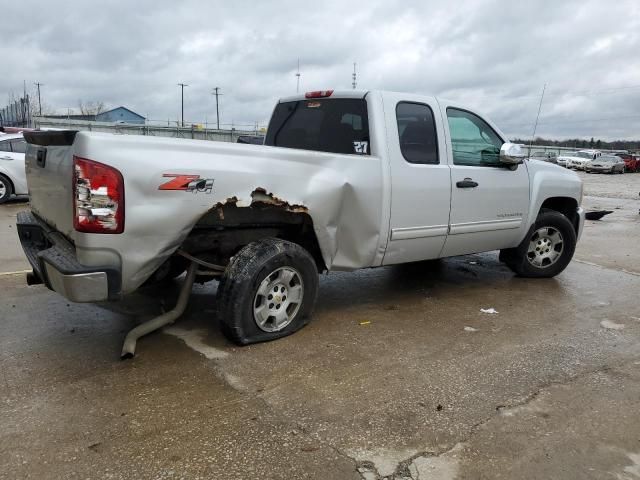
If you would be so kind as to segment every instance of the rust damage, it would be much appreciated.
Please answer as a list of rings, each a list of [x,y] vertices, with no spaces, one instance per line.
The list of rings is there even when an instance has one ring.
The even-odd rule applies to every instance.
[[[233,196],[212,206],[197,222],[194,228],[185,240],[181,248],[186,252],[208,262],[220,265],[226,265],[239,249],[252,242],[269,237],[281,238],[298,244],[309,251],[316,261],[318,269],[322,271],[326,269],[315,234],[311,217],[306,206],[290,203],[277,197],[263,188],[256,188],[251,194],[251,203]]]
[[[227,198],[225,202],[219,202],[209,211],[216,211],[220,220],[224,220],[224,207],[227,206],[233,207],[237,207],[238,198],[234,195],[233,197]]]
[[[307,213],[308,209],[305,205],[289,204],[288,202],[277,197],[272,193],[267,193],[266,189],[258,186],[251,194],[252,201],[251,206],[255,204],[261,204],[277,206],[294,213]]]
[[[272,193],[268,193],[263,187],[258,187],[250,195],[252,200],[248,208],[263,208],[276,207],[284,211],[292,213],[308,213],[308,209],[305,205],[292,204],[276,196]],[[225,220],[225,209],[243,208],[238,206],[239,199],[235,196],[226,199],[224,202],[219,202],[210,209],[210,212],[216,212],[219,220]]]

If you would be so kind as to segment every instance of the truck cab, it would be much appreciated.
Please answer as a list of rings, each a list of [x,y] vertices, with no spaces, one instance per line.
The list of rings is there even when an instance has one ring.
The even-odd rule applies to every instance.
[[[73,301],[92,302],[118,300],[151,279],[180,273],[189,266],[185,290],[197,274],[219,278],[217,313],[225,335],[239,344],[274,339],[294,332],[308,322],[316,300],[318,272],[367,268],[496,250],[503,261],[521,277],[553,277],[568,265],[583,227],[582,182],[575,173],[549,163],[530,160],[487,117],[459,103],[428,96],[384,91],[324,90],[284,98],[276,103],[263,145],[237,144],[192,140],[76,132],[28,132],[26,168],[31,194],[31,210],[18,216],[18,232],[37,279]]]

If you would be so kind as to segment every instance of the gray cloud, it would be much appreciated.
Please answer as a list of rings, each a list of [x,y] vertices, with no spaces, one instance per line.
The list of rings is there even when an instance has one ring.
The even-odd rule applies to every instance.
[[[611,2],[584,0],[514,2],[481,0],[433,1],[300,2],[287,0],[266,2],[138,1],[81,2],[77,1],[40,2],[25,0],[1,6],[0,95],[21,91],[23,80],[42,82],[45,103],[62,111],[76,107],[79,101],[103,101],[110,106],[125,105],[152,119],[176,121],[180,111],[178,81],[191,85],[185,90],[185,116],[192,122],[214,121],[215,104],[210,92],[214,86],[222,87],[222,123],[250,124],[267,122],[276,99],[294,93],[296,60],[300,57],[303,89],[350,88],[352,62],[358,62],[359,87],[432,94],[465,102],[488,113],[499,126],[511,136],[531,136],[542,85],[548,84],[537,134],[552,137],[640,138],[640,4],[635,0]]]

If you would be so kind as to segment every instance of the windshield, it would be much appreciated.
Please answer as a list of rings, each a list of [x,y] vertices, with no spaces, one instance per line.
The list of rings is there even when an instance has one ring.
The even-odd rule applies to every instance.
[[[576,157],[588,159],[593,159],[593,155],[587,152],[578,152]]]
[[[338,99],[322,98],[302,100],[282,103],[277,104],[270,122],[265,141],[265,145],[346,154],[370,155],[369,140],[369,131],[366,100],[362,99]]]

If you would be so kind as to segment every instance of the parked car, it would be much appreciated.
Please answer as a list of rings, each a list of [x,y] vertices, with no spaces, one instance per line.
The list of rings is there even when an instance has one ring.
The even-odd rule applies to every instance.
[[[596,172],[597,173],[618,173],[623,174],[625,171],[625,163],[623,159],[618,156],[610,155],[602,155],[594,160],[585,163],[583,169],[588,173]]]
[[[22,134],[6,134],[0,134],[0,204],[4,203],[10,199],[13,195],[24,195],[28,193],[25,171],[25,159],[26,143]]]
[[[567,163],[569,159],[577,155],[577,152],[565,152],[557,156],[557,164],[564,167],[567,167]]]
[[[579,170],[584,170],[584,167],[587,162],[597,159],[601,154],[601,152],[594,150],[582,150],[577,152],[576,156],[569,157],[566,163],[567,168]]]
[[[136,290],[153,275],[172,275],[188,269],[175,309],[128,333],[122,356],[132,356],[136,338],[175,319],[184,309],[196,274],[219,278],[216,309],[222,331],[238,345],[275,339],[292,333],[308,323],[318,294],[318,272],[368,268],[500,249],[500,259],[523,277],[554,277],[568,266],[584,224],[583,183],[576,174],[542,162],[527,162],[520,146],[506,142],[505,136],[493,123],[465,106],[426,96],[378,91],[326,90],[281,99],[275,107],[263,145],[66,131],[28,132],[27,172],[32,209],[17,215],[19,238],[34,271],[29,280],[40,282],[74,302],[115,301]]]
[[[616,153],[616,156],[620,157],[624,161],[625,165],[625,171],[630,172],[636,172],[640,171],[640,158],[628,153]]]
[[[533,152],[529,158],[533,160],[539,160],[544,161],[549,163],[558,164],[558,155],[553,152],[539,151],[535,151],[537,152]]]

